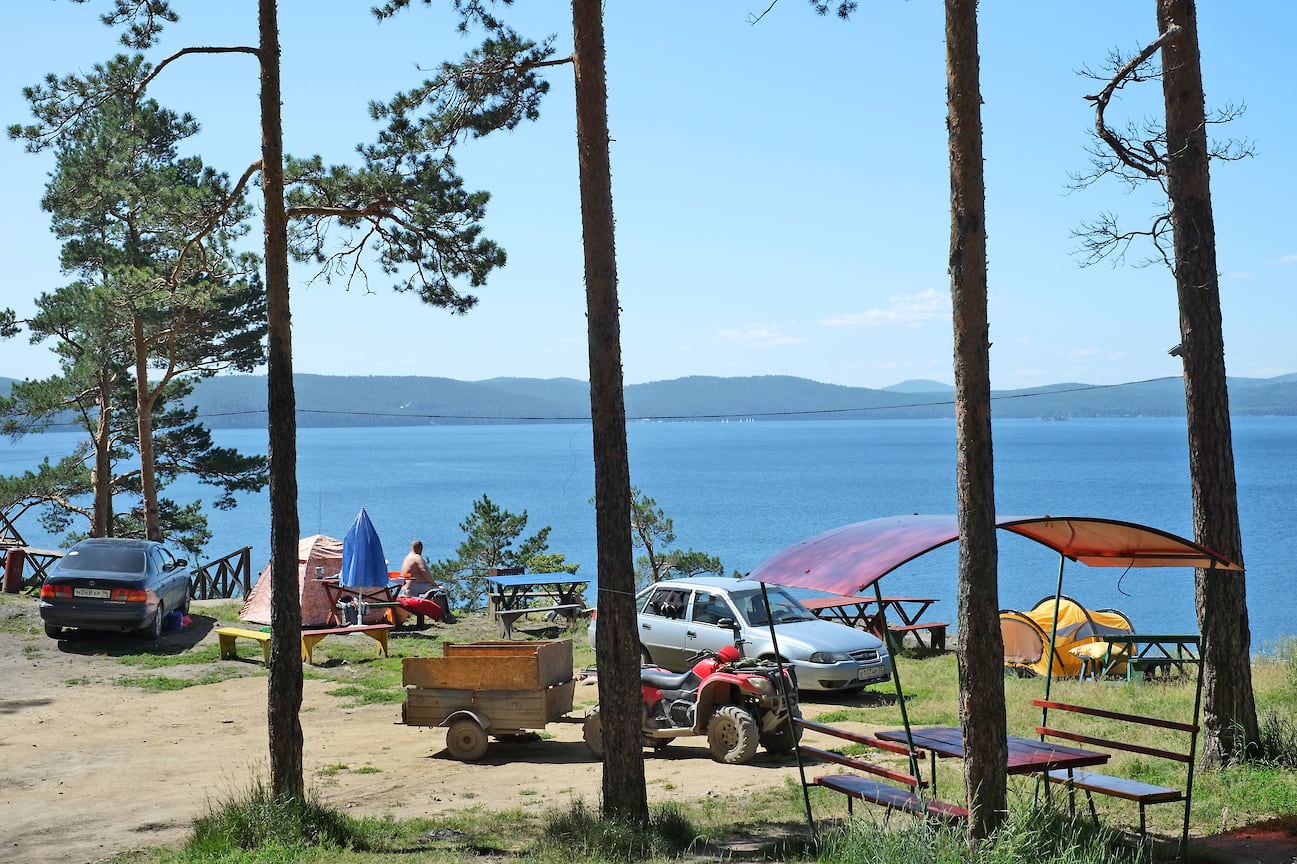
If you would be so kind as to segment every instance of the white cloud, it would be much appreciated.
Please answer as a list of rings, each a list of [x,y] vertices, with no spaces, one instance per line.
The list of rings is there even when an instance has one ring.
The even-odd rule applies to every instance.
[[[1297,263],[1297,254],[1288,254],[1290,255],[1285,255],[1271,261],[1270,263],[1275,263],[1286,264]]]
[[[892,325],[906,327],[920,327],[926,322],[939,317],[950,317],[950,302],[948,294],[931,289],[917,294],[892,296],[887,307],[877,307],[858,313],[851,313],[820,319],[818,324],[831,327]]]
[[[745,330],[731,329],[723,329],[717,332],[717,338],[721,341],[753,347],[777,347],[803,344],[806,340],[782,333],[777,326],[761,325],[754,325]]]

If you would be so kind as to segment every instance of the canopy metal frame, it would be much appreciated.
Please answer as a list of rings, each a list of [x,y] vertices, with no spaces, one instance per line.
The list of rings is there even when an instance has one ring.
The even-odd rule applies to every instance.
[[[956,515],[925,515],[915,514],[859,522],[826,531],[774,553],[746,577],[761,582],[776,658],[782,667],[765,583],[821,591],[842,596],[855,596],[872,585],[880,606],[880,626],[887,632],[882,612],[880,578],[908,562],[959,538]],[[1242,566],[1200,544],[1160,529],[1127,521],[1093,517],[1055,517],[1047,516],[997,517],[997,528],[1031,539],[1060,553],[1045,697],[1049,698],[1064,569],[1067,559],[1095,567],[1186,567],[1208,570],[1192,725],[1198,727],[1201,711],[1203,664],[1206,656],[1214,579],[1221,571],[1243,571]],[[911,774],[918,776],[915,747],[894,652],[887,650],[910,757]],[[1184,850],[1188,834],[1197,733],[1192,738],[1180,851]],[[801,754],[796,750],[808,823],[815,829]],[[1042,712],[1042,727],[1048,714]]]

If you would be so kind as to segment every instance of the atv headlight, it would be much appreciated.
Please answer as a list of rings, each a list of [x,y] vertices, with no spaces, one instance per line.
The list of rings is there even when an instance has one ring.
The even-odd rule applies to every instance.
[[[820,664],[829,664],[847,661],[852,659],[850,655],[844,652],[821,652],[812,653],[809,658],[809,662]]]
[[[748,684],[755,690],[765,696],[770,696],[774,695],[774,688],[771,682],[765,677],[750,676],[747,679]]]

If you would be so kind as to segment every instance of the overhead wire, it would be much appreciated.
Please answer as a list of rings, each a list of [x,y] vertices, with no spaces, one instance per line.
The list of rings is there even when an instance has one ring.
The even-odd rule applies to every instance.
[[[887,405],[771,411],[724,412],[700,414],[627,415],[627,421],[674,421],[805,417],[954,406],[958,402],[953,398],[938,401],[897,403]],[[494,422],[590,422],[589,415],[488,415],[368,411],[298,408],[296,414],[407,419]],[[1112,384],[1086,385],[1056,389],[992,395],[993,402],[1126,387],[1166,380],[1165,377]],[[198,412],[196,419],[257,415],[268,413],[266,408],[221,412]],[[80,425],[73,422],[45,423],[41,428]]]

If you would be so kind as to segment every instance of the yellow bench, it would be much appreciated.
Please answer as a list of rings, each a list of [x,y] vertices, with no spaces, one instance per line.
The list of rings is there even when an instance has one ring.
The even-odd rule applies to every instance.
[[[388,657],[388,633],[393,627],[389,624],[375,624],[301,631],[301,656],[303,661],[313,664],[313,648],[330,634],[363,633],[376,641],[378,653]],[[265,666],[269,666],[271,633],[232,627],[216,628],[219,641],[221,659],[238,659],[235,645],[237,638],[246,638],[258,641],[262,646]]]
[[[238,659],[235,643],[238,638],[247,638],[260,642],[262,647],[264,664],[268,667],[270,659],[270,644],[271,634],[267,632],[257,631],[233,627],[216,628],[219,641],[221,659]]]
[[[378,642],[377,651],[383,656],[388,656],[388,633],[392,628],[392,624],[376,624],[309,630],[301,631],[302,647],[302,659],[308,663],[313,663],[313,648],[326,637],[332,634],[363,633]]]

